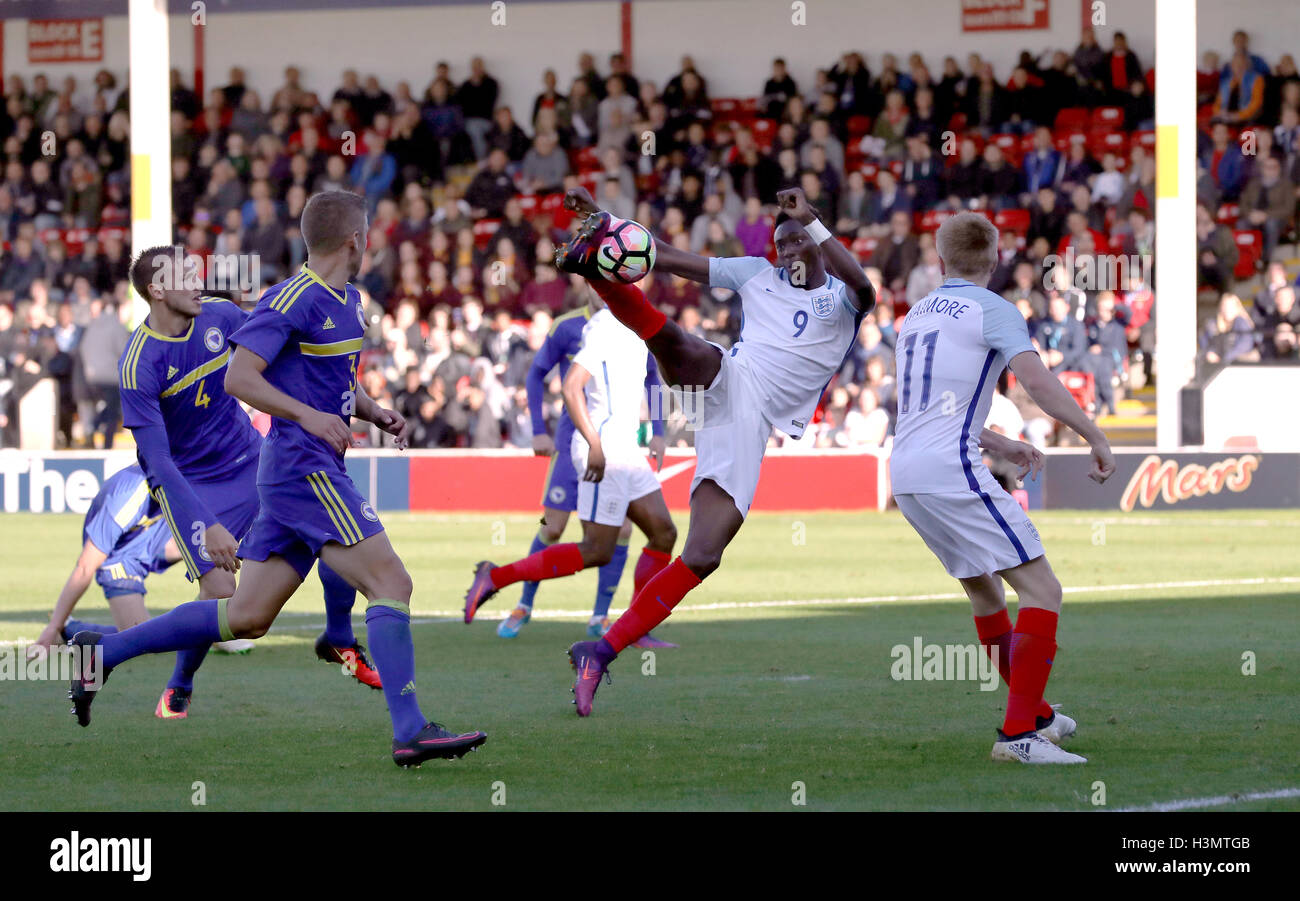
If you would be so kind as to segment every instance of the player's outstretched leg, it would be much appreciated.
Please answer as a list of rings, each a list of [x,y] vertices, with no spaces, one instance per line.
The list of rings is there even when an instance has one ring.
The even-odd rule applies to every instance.
[[[582,551],[577,543],[570,542],[546,547],[522,559],[503,566],[497,566],[488,561],[480,561],[476,566],[473,581],[465,596],[464,623],[471,623],[478,609],[504,587],[522,581],[538,581],[566,576],[580,571],[585,565]]]
[[[427,759],[460,757],[484,743],[487,737],[483,732],[454,733],[437,723],[426,720],[419,706],[416,692],[414,648],[410,628],[409,601],[412,589],[410,578],[384,532],[380,531],[352,545],[345,546],[332,542],[321,548],[320,559],[368,598],[366,617],[368,641],[380,676],[393,727],[392,753],[395,764],[405,767],[418,766]]]
[[[383,688],[378,672],[372,666],[364,646],[357,641],[352,625],[352,612],[356,598],[356,590],[325,564],[318,565],[318,575],[322,584],[326,616],[326,630],[315,641],[315,653],[320,660],[340,666],[342,671],[361,684],[376,690]]]
[[[1002,573],[1020,597],[1020,608],[1011,640],[1011,678],[1005,718],[992,750],[992,759],[1014,761],[1031,764],[1076,764],[1087,762],[1083,757],[1063,750],[1038,733],[1036,719],[1057,650],[1055,638],[1061,603],[1061,588],[1045,557],[1041,556]]]
[[[119,632],[105,635],[90,631],[75,633],[70,643],[78,646],[100,645],[105,674],[126,661],[141,654],[174,651],[206,645],[214,641],[234,637],[227,628],[223,635],[228,599],[200,600],[183,604],[166,613]],[[75,714],[80,725],[87,726],[90,720],[90,706],[99,690],[87,686],[84,679],[73,677],[72,688]]]
[[[608,680],[608,667],[621,651],[664,621],[679,602],[719,565],[723,551],[743,524],[743,518],[731,497],[710,478],[699,483],[692,495],[690,527],[682,554],[649,579],[635,596],[630,606],[600,641],[577,642],[569,650],[570,662],[577,674],[573,690],[578,715],[585,717],[591,714],[595,694],[602,678]]]
[[[1011,642],[1013,626],[1007,611],[1002,580],[995,574],[987,573],[979,576],[959,580],[971,602],[974,620],[979,640],[988,657],[996,663],[1003,681],[1009,688],[1011,683]],[[1046,739],[1058,745],[1075,734],[1078,724],[1059,710],[1060,705],[1051,705],[1044,700],[1038,705],[1035,718],[1036,731]]]

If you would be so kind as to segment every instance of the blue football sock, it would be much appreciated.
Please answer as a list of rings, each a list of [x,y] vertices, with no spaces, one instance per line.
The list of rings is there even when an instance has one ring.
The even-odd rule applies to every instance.
[[[164,614],[117,633],[105,635],[102,643],[104,667],[113,668],[131,658],[144,654],[186,649],[220,640],[230,640],[233,636],[226,625],[223,635],[224,609],[226,599],[219,600],[199,600],[183,604]]]
[[[318,574],[323,586],[326,618],[325,639],[336,648],[349,648],[356,644],[351,615],[356,599],[356,590],[337,573],[321,562],[318,566]]]
[[[428,723],[419,708],[415,687],[415,659],[410,627],[409,607],[401,602],[389,600],[370,601],[365,614],[369,648],[383,684],[383,692],[389,709],[395,740],[408,741]]]
[[[97,624],[74,619],[67,620],[63,629],[63,636],[65,640],[68,640],[79,631],[94,631],[106,635],[115,633],[119,631],[115,626],[109,625]]]
[[[540,583],[535,581],[524,583],[519,604],[531,610],[534,603],[534,599]],[[538,552],[551,544],[543,539],[540,529],[535,536],[530,546],[528,556]]]
[[[592,617],[606,617],[623,573],[629,552],[628,544],[620,541],[616,546],[611,559],[598,569],[598,584]]]
[[[193,691],[193,679],[194,675],[206,657],[211,643],[206,643],[194,647],[183,649],[177,652],[177,658],[173,673],[167,684],[168,688],[175,689],[187,694]]]

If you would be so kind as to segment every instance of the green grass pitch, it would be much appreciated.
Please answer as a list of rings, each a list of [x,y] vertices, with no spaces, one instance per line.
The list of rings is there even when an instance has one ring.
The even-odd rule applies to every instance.
[[[84,731],[69,717],[65,683],[0,682],[0,809],[257,810],[269,809],[458,810],[891,810],[986,809],[1109,810],[1238,793],[1291,791],[1291,795],[1231,804],[1232,809],[1298,809],[1300,717],[1300,571],[1296,570],[1297,513],[1269,512],[1114,515],[1060,512],[1035,516],[1067,595],[1049,696],[1080,722],[1071,749],[1090,758],[1087,766],[1037,769],[990,762],[988,754],[1006,696],[969,681],[896,681],[890,676],[895,644],[975,642],[967,602],[898,514],[754,514],[714,575],[658,632],[682,648],[657,652],[652,673],[634,648],[615,664],[589,721],[574,716],[565,648],[580,637],[595,586],[594,572],[542,585],[534,621],[512,642],[495,637],[496,620],[512,606],[519,588],[507,589],[467,628],[457,614],[475,560],[504,562],[525,552],[535,527],[534,517],[388,515],[385,523],[415,582],[413,609],[420,698],[425,714],[457,728],[484,728],[489,743],[465,759],[403,772],[392,764],[384,699],[315,660],[311,644],[324,622],[314,574],[251,656],[210,658],[198,676],[190,720],[159,722],[151,714],[172,663],[171,654],[133,661],[115,672]],[[0,652],[36,636],[78,551],[79,516],[6,515],[0,521],[6,573],[0,592]],[[193,595],[178,566],[149,582],[151,609],[162,610]],[[85,619],[108,616],[94,586],[78,608]],[[628,604],[636,541],[615,608]]]

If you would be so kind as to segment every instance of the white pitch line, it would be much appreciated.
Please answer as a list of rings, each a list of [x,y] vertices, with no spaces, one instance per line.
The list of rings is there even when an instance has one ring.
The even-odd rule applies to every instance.
[[[1300,788],[1289,788],[1263,792],[1241,793],[1204,798],[1175,800],[1134,807],[1120,808],[1114,812],[1165,812],[1221,806],[1252,801],[1291,798],[1300,798]]]
[[[796,599],[746,602],[722,602],[674,608],[675,613],[707,612],[724,610],[861,605],[931,601],[964,600],[966,594],[952,592],[910,595],[887,595],[853,598]],[[1243,579],[1213,579],[1088,586],[1068,586],[1063,588],[1064,594],[1080,594],[1215,587],[1229,587],[1300,584],[1300,577],[1255,577]],[[463,621],[463,610],[424,610],[412,609],[412,625],[459,623]],[[590,617],[590,610],[535,609],[532,616],[541,619],[568,619]],[[315,622],[282,626],[278,631],[316,629],[321,627]],[[0,640],[0,648],[29,644],[31,639]],[[505,610],[476,617],[485,620],[503,620],[510,612]],[[305,611],[282,612],[281,617],[319,616],[321,614]],[[621,609],[611,608],[610,615],[621,613]],[[1008,589],[1008,594],[1015,595],[1014,590]]]
[[[844,605],[851,606],[890,603],[954,600],[966,600],[966,594],[953,592],[910,595],[886,595],[869,597],[777,600],[748,602],[725,602],[677,607],[674,612],[704,612],[726,610]],[[1256,578],[1175,581],[1091,586],[1063,587],[1064,594],[1083,594],[1128,591],[1215,587],[1232,587],[1277,584],[1300,584],[1300,577],[1254,577]],[[591,612],[583,610],[544,610],[533,610],[533,618],[568,618],[589,616]],[[428,610],[412,610],[413,615],[444,617],[449,621],[459,621],[462,611]],[[509,614],[505,611],[495,616],[481,617],[500,619]],[[1014,595],[1015,591],[1008,588],[1008,593]],[[611,615],[620,611],[610,610]]]

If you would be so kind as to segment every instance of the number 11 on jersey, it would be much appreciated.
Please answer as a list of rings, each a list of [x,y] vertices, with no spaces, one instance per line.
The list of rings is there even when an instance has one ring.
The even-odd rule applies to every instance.
[[[917,412],[924,412],[928,407],[931,390],[932,369],[939,332],[937,329],[927,333],[919,339],[925,351],[923,366],[921,394]],[[918,338],[917,333],[911,333],[903,342],[905,358],[899,410],[900,414],[909,412],[911,393],[911,378],[913,357]]]

